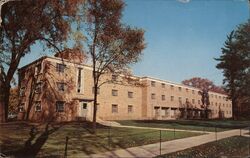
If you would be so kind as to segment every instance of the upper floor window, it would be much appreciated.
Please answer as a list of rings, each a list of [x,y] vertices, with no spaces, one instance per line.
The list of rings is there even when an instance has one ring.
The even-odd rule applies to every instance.
[[[42,82],[38,82],[35,87],[35,93],[41,93],[42,89]]]
[[[37,75],[41,73],[42,65],[41,63],[35,66],[35,75]]]
[[[118,90],[112,89],[112,96],[118,96]]]
[[[171,96],[170,100],[171,98],[171,101],[174,101],[174,96]]]
[[[155,99],[155,93],[152,93],[151,95],[151,99]]]
[[[160,84],[162,85],[162,88],[165,88],[165,83]]]
[[[25,87],[21,87],[19,93],[19,94],[21,97],[25,95]]]
[[[192,90],[192,94],[195,94],[195,92],[196,91]]]
[[[133,98],[133,92],[128,92],[128,98]]]
[[[186,90],[187,94],[189,91],[189,89],[187,87]]]
[[[173,89],[174,91],[174,85],[170,85],[172,91]]]
[[[155,87],[156,82],[155,81],[151,81],[151,86],[154,87]]]
[[[181,91],[183,89],[180,87],[178,87],[179,91]]]
[[[62,82],[57,82],[57,87],[59,91],[65,91],[66,87],[66,84]]]
[[[41,110],[41,101],[36,101],[35,104],[35,110],[36,112],[40,112]]]
[[[190,102],[189,101],[188,97],[187,99],[186,97],[186,103]]]
[[[112,104],[112,113],[118,113],[118,105],[116,104]]]
[[[166,100],[165,95],[162,95],[162,99],[163,101]]]
[[[67,65],[57,63],[56,68],[57,72],[64,73],[66,66]]]
[[[56,112],[64,112],[64,106],[65,102],[61,101],[57,101],[56,104]]]
[[[195,99],[192,99],[192,104],[195,104]]]
[[[180,103],[182,103],[182,97],[180,97],[178,98]]]

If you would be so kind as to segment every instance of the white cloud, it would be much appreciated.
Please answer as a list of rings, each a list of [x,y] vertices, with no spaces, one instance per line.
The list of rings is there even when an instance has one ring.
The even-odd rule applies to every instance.
[[[176,0],[182,3],[188,3],[192,0]]]

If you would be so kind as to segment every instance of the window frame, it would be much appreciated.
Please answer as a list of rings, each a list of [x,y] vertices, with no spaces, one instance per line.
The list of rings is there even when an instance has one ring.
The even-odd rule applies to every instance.
[[[64,112],[65,110],[64,106],[65,108],[65,102],[63,101],[56,101],[56,112]],[[58,108],[61,106],[62,104],[62,108]]]

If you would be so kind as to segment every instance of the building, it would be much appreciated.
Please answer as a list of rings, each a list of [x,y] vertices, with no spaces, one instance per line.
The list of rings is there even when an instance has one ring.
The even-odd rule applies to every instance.
[[[87,65],[81,64],[83,60],[83,56],[71,55],[66,55],[57,54],[56,57],[43,57],[19,69],[19,91],[20,99],[18,119],[27,119],[38,122],[43,121],[70,121],[82,119],[86,119],[91,120],[93,111],[93,91],[92,68]],[[112,80],[123,82],[108,82],[102,85],[98,91],[98,98],[97,115],[98,119],[107,120],[150,119],[167,119],[190,118],[200,118],[203,110],[200,99],[202,98],[198,93],[199,89],[150,77],[140,77],[132,76],[128,81],[124,75],[116,76],[111,74],[107,74],[100,80],[103,82]],[[210,118],[224,117],[228,118],[232,116],[232,105],[230,100],[228,100],[226,95],[212,92],[209,92],[211,104],[209,108],[210,112]]]

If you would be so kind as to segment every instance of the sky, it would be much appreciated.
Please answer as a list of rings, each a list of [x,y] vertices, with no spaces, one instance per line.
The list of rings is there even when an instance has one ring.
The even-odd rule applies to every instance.
[[[226,39],[226,36],[240,24],[246,22],[249,17],[249,9],[247,0],[125,0],[126,6],[123,13],[123,23],[135,27],[141,28],[145,30],[145,40],[147,45],[140,62],[132,65],[132,69],[135,75],[140,76],[149,76],[179,83],[184,80],[194,77],[208,78],[218,85],[222,85],[223,76],[222,72],[215,67],[218,62],[213,59],[221,55],[221,49]],[[26,65],[44,54],[42,48],[36,46],[31,50],[34,52],[26,56],[22,60],[20,66]]]

